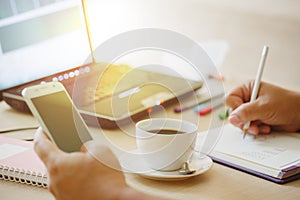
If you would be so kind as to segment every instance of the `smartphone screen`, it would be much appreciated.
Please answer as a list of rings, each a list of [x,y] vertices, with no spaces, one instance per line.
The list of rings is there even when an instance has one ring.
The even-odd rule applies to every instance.
[[[47,128],[50,133],[52,138],[58,147],[62,150],[66,152],[70,152],[79,151],[83,143],[87,141],[92,139],[86,126],[82,120],[81,116],[74,107],[72,103],[67,95],[65,91],[59,91],[53,93],[31,98],[31,101],[40,116],[41,119]]]

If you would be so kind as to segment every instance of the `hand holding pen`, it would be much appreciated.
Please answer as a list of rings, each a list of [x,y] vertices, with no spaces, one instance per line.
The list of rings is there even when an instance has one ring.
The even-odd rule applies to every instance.
[[[252,121],[247,132],[255,135],[260,134],[268,134],[272,131],[284,131],[293,132],[300,131],[300,92],[293,91],[265,82],[261,82],[257,96],[257,97],[254,101],[250,101],[251,94],[253,93],[253,89],[254,81],[250,81],[233,89],[226,95],[225,100],[226,105],[231,108],[232,111],[229,115],[228,121],[232,124],[243,130],[245,123]]]
[[[272,131],[282,131],[295,132],[300,130],[300,93],[295,91],[288,90],[270,83],[261,82],[258,98],[253,102],[249,102],[253,86],[253,81],[250,81],[235,88],[226,95],[225,101],[226,105],[232,108],[232,111],[229,115],[228,121],[241,129],[243,129],[245,122],[251,121],[248,133],[256,135],[261,134],[268,134]]]
[[[264,46],[262,53],[261,58],[259,65],[258,71],[256,77],[253,88],[251,95],[250,102],[252,102],[256,100],[260,86],[262,76],[265,64],[266,59],[268,54],[268,46]],[[245,123],[243,129],[243,137],[244,139],[247,133],[251,122],[249,121]]]

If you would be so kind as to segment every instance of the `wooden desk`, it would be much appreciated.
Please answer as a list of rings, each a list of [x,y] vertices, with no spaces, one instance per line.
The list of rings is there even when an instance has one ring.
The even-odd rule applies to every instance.
[[[207,172],[201,175],[182,181],[170,182],[149,180],[137,175],[127,173],[126,177],[128,184],[137,189],[149,193],[179,199],[220,199],[224,200],[243,199],[266,199],[274,200],[277,199],[296,199],[300,198],[300,180],[283,185],[279,185],[227,167],[214,163],[212,168]],[[13,200],[19,199],[26,200],[40,199],[47,200],[53,199],[53,196],[45,189],[18,183],[0,180],[0,199]],[[37,126],[35,119],[30,115],[22,114],[13,110],[2,101],[0,104],[0,119],[1,121],[0,130],[3,130],[13,125],[17,127],[26,126]],[[129,150],[135,148],[135,140],[129,135],[134,131],[129,125],[126,129],[129,134],[124,134],[124,132],[119,130],[104,130],[104,134],[100,133],[99,129],[91,128],[94,139],[102,140],[104,136],[105,138],[120,149]],[[23,132],[15,132],[3,135],[19,138],[24,138],[28,139],[32,138],[34,134],[34,130]],[[199,118],[199,124],[200,130],[205,130],[210,122],[210,115]],[[176,117],[176,115],[169,112],[170,117]],[[194,113],[190,113],[192,117]]]

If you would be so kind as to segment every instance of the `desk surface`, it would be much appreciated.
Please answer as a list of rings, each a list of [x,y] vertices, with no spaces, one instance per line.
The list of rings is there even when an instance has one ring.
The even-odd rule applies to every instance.
[[[240,199],[266,199],[296,199],[300,198],[300,180],[283,185],[279,185],[253,176],[224,166],[214,163],[212,168],[207,172],[203,174],[183,181],[169,182],[149,180],[134,174],[126,174],[127,182],[133,187],[144,192],[173,198],[184,199],[221,199],[225,200]],[[44,200],[53,199],[53,196],[45,189],[18,183],[0,180],[0,199],[13,200],[22,198],[24,200],[42,199]],[[9,129],[13,123],[15,127],[34,127],[38,124],[31,115],[23,114],[17,112],[13,110],[5,103],[1,101],[0,106],[0,119],[1,123],[0,130]],[[128,150],[136,148],[134,138],[120,130],[104,130],[104,135],[97,128],[91,128],[94,139],[103,139],[103,136],[120,149]],[[29,139],[33,138],[34,130],[9,133],[2,135],[10,136],[16,138],[22,138]],[[200,130],[205,130],[211,119],[211,114],[200,119],[199,124]],[[170,116],[176,117],[174,113],[170,112]],[[128,133],[131,133],[131,128],[127,128]]]
[[[300,5],[295,1],[249,1],[249,8],[242,3],[238,3],[233,0],[226,0],[223,6],[218,3],[212,4],[205,1],[195,1],[189,9],[182,9],[181,4],[168,5],[166,9],[162,8],[163,12],[174,10],[171,21],[176,21],[176,25],[190,19],[191,23],[187,23],[175,30],[192,36],[196,35],[199,40],[215,38],[228,40],[230,46],[230,50],[220,69],[226,78],[240,82],[255,76],[261,49],[265,42],[270,43],[271,51],[264,79],[290,88],[299,90],[299,44],[300,22],[298,12]],[[288,200],[300,199],[300,180],[283,185],[279,185],[215,163],[207,173],[184,181],[172,182],[153,181],[133,174],[126,174],[127,182],[135,188],[148,193],[181,199],[213,199],[232,200],[237,199],[252,200],[259,199],[269,200],[284,199]],[[54,198],[46,189],[0,180],[0,199],[11,200],[21,199],[26,200],[42,199],[47,200]],[[32,116],[15,112],[3,102],[0,102],[0,130],[5,130],[11,127],[30,127],[38,125]],[[104,131],[104,136],[119,147],[125,149],[134,148],[135,142],[129,135],[117,130],[112,131]],[[33,138],[34,130],[12,132],[5,134],[0,134],[17,138],[28,139]],[[199,119],[200,130],[205,130],[210,122],[210,115]],[[98,129],[92,129],[94,139],[99,139],[103,136]],[[170,29],[174,28],[170,22],[162,20],[162,27],[166,22]],[[179,20],[174,20],[175,16],[179,16]],[[269,12],[263,12],[265,8]],[[197,23],[192,23],[196,19]]]

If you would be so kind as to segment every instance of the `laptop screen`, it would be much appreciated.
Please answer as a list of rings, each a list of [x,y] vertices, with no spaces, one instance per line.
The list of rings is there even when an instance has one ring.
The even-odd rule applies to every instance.
[[[0,2],[0,91],[18,85],[52,74],[91,62],[91,60],[86,60],[90,54],[90,50],[87,33],[84,21],[82,6],[80,0],[29,0],[25,1],[5,0]]]

